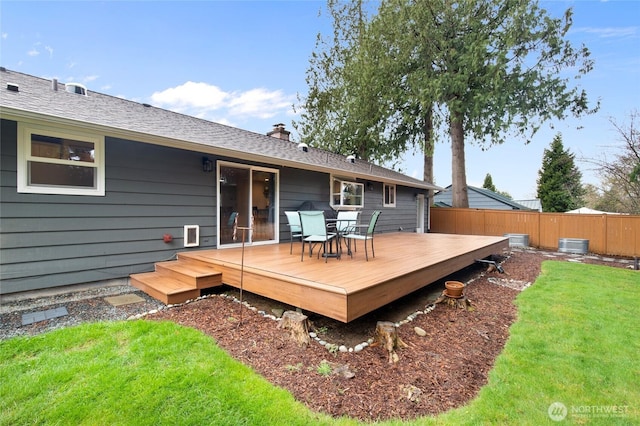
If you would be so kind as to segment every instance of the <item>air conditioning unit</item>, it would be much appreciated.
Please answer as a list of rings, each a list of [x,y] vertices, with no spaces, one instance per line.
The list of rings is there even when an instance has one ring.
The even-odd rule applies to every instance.
[[[566,238],[560,238],[558,245],[558,251],[562,253],[584,254],[588,253],[589,240],[584,239]]]
[[[529,247],[529,235],[527,234],[513,234],[510,233],[502,235],[509,238],[509,247]]]

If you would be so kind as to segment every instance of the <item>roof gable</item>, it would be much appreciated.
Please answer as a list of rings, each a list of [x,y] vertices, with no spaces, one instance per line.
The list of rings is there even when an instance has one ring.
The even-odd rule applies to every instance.
[[[469,208],[492,209],[501,209],[524,210],[528,210],[530,209],[502,195],[484,188],[480,188],[468,186]],[[438,206],[447,207],[451,207],[452,203],[451,184],[443,190],[434,195],[434,201]]]

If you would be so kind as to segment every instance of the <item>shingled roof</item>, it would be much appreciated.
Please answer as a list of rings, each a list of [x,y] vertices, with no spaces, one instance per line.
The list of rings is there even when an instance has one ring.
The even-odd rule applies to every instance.
[[[224,156],[250,161],[256,161],[283,166],[342,175],[348,177],[379,181],[426,189],[441,189],[434,185],[362,160],[357,160],[353,163],[348,162],[344,156],[310,147],[306,153],[297,148],[297,143],[232,127],[101,93],[91,91],[85,96],[67,92],[63,84],[54,81],[0,68],[0,117],[11,119],[42,119],[62,125],[70,125],[88,128],[110,136]]]
[[[513,210],[531,210],[531,208],[523,205],[518,202],[504,196],[488,189],[470,186],[467,186],[469,198],[469,208],[478,208],[495,209],[497,205],[507,207]],[[449,185],[443,190],[434,195],[434,205],[441,207],[452,207],[452,196],[451,191],[452,185]],[[482,197],[472,196],[472,193],[478,194]],[[492,201],[496,202],[492,204],[488,201]]]

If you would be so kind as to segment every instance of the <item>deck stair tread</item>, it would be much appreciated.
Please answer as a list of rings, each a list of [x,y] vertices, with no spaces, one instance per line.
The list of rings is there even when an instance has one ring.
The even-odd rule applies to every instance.
[[[196,288],[174,278],[161,275],[154,272],[146,272],[148,273],[134,274],[131,277],[148,285],[151,284],[156,288],[164,290],[168,294],[175,294],[187,290],[195,290]]]
[[[222,273],[212,266],[207,264],[194,262],[186,262],[181,260],[173,261],[159,262],[155,264],[156,273],[173,278],[199,289],[214,287],[222,284]]]
[[[162,275],[155,272],[139,273],[131,275],[131,284],[135,287],[140,289],[155,298],[167,304],[171,304],[182,303],[190,299],[197,298],[200,294],[200,290],[193,286],[171,277]]]
[[[157,299],[167,304],[175,304],[199,297],[202,289],[214,287],[222,285],[222,272],[209,264],[180,260],[155,263],[155,271],[131,275],[131,284]]]

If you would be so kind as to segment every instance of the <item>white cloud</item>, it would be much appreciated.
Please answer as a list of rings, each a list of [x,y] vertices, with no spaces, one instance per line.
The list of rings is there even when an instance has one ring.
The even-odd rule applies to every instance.
[[[4,32],[1,35],[2,39],[7,39],[8,37],[8,33]]]
[[[223,107],[225,101],[230,95],[223,91],[218,87],[204,83],[199,83],[188,81],[182,85],[159,92],[152,93],[151,98],[154,103],[174,109],[197,109],[214,110]]]
[[[583,32],[596,35],[602,38],[611,38],[632,37],[638,35],[638,31],[640,27],[606,27],[602,28],[596,27],[584,27],[576,29],[576,32]]]
[[[49,53],[49,57],[52,58],[53,56],[53,48],[49,46],[45,46],[44,49]]]
[[[257,88],[235,95],[229,103],[229,110],[230,114],[240,116],[252,116],[264,119],[272,117],[289,108],[293,102],[292,97],[287,97],[281,90],[271,91],[261,88]]]
[[[36,42],[31,49],[27,53],[28,56],[34,57],[40,55],[40,48],[42,45],[42,43],[40,42]]]
[[[97,75],[91,75],[83,78],[82,80],[87,83],[90,82],[97,80],[100,77]]]
[[[179,112],[188,114],[196,117],[214,119],[211,113],[215,111],[215,121],[224,124],[231,124],[234,120],[229,117],[241,119],[253,118],[266,119],[287,111],[295,100],[295,96],[287,96],[280,90],[270,91],[263,88],[252,89],[247,91],[227,92],[216,86],[207,83],[189,81],[181,85],[151,94],[151,99],[153,104]]]

